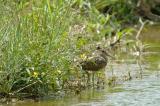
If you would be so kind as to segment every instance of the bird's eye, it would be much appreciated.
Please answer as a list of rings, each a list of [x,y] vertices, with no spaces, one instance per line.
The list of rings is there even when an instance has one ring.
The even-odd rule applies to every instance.
[[[96,49],[99,50],[102,48],[99,46],[97,46]]]

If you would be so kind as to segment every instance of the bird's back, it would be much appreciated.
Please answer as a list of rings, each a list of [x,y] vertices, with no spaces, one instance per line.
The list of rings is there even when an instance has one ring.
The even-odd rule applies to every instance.
[[[97,71],[103,68],[107,65],[107,59],[106,59],[103,57],[99,55],[95,57],[92,57],[86,60],[87,61],[82,61],[81,64],[82,69],[85,70],[93,71]]]

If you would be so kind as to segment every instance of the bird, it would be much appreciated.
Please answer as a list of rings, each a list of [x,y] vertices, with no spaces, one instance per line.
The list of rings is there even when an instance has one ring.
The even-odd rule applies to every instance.
[[[88,76],[87,83],[89,83],[90,77],[90,73],[93,73],[92,79],[93,87],[94,85],[94,76],[95,72],[97,72],[105,68],[108,62],[108,56],[113,57],[103,49],[102,48],[98,46],[94,52],[93,52],[91,56],[84,60],[80,62],[80,63],[82,70],[84,70],[87,74]]]

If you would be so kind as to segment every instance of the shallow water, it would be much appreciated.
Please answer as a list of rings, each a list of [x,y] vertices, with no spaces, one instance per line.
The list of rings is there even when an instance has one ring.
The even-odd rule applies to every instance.
[[[145,61],[145,63],[143,66],[143,78],[141,79],[134,78],[133,80],[124,82],[112,88],[107,88],[99,90],[88,90],[84,91],[79,95],[74,96],[76,95],[67,96],[63,98],[59,99],[51,99],[43,100],[39,102],[27,101],[23,101],[5,105],[2,106],[160,106],[160,26],[156,26],[154,27],[148,27],[144,30],[142,35],[141,37],[142,41],[151,45],[147,50],[143,57]],[[115,64],[113,70],[121,70],[119,71],[131,70],[131,75],[135,74],[136,77],[136,73],[139,68],[137,64],[131,63],[133,64],[126,64],[122,63],[124,64]]]

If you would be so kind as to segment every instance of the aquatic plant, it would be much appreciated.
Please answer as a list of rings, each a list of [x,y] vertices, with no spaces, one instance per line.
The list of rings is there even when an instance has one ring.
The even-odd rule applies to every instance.
[[[12,0],[14,1],[6,0],[2,0],[0,3],[1,20],[0,25],[0,69],[0,96],[7,97],[17,96],[22,97],[38,97],[46,95],[51,92],[55,92],[70,88],[74,86],[73,88],[78,86],[85,87],[82,77],[85,74],[77,68],[76,63],[77,62],[76,57],[85,58],[85,55],[93,50],[96,44],[100,44],[107,48],[108,42],[112,42],[111,40],[107,41],[108,39],[116,36],[118,40],[129,34],[133,31],[129,28],[125,28],[121,26],[125,21],[130,19],[132,15],[127,13],[129,10],[132,14],[131,8],[126,10],[127,2],[120,2],[120,4],[115,0],[111,0],[109,5],[112,7],[112,11],[102,14],[99,7],[104,7],[99,5],[103,3],[93,1],[79,0],[35,0]]]

